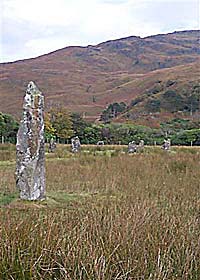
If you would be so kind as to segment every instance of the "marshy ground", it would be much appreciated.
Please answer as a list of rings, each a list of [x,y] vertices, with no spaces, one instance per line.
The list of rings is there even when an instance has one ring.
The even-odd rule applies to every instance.
[[[122,146],[102,147],[86,146],[82,148],[81,154],[71,154],[68,146],[60,145],[54,154],[46,154],[46,172],[47,200],[40,202],[30,202],[20,201],[15,186],[14,174],[15,170],[15,147],[11,145],[0,145],[0,280],[21,279],[64,279],[69,280],[84,279],[105,280],[124,279],[165,280],[200,279],[200,147],[192,147],[172,148],[172,152],[165,152],[156,147],[146,147],[143,153],[130,155],[126,153],[127,147]]]

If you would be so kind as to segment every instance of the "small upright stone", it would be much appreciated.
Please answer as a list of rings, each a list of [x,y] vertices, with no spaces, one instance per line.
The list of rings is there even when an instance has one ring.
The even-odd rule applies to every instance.
[[[131,141],[133,142],[129,142],[128,147],[128,153],[136,153],[137,151],[137,146],[135,142],[136,141]]]
[[[144,140],[140,140],[139,144],[137,148],[139,152],[143,152],[144,148]]]
[[[54,138],[51,138],[49,144],[48,151],[49,153],[53,153],[55,151],[56,147],[56,142]]]
[[[168,140],[164,140],[164,142],[161,148],[166,151],[170,151],[171,146],[171,142],[170,139],[166,139]]]
[[[23,119],[21,120],[19,130],[17,135],[16,154],[16,185],[20,192],[20,198],[27,200],[41,200],[45,198],[45,151],[44,128],[44,97],[40,91],[34,83],[30,82],[28,85],[24,99],[23,108]]]
[[[104,141],[98,141],[97,144],[97,146],[104,146]]]
[[[78,153],[80,151],[81,147],[81,145],[80,140],[78,136],[77,136],[71,139],[71,151],[74,153]]]

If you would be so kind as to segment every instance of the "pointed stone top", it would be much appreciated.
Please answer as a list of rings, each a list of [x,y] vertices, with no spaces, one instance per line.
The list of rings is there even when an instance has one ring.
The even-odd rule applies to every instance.
[[[30,81],[27,87],[26,94],[35,95],[41,95],[42,94],[36,85],[33,81]]]
[[[44,163],[45,157],[45,150],[44,127],[44,96],[37,87],[34,82],[30,81],[27,87],[26,93],[24,97],[23,108],[23,115],[17,136],[17,146],[16,185],[20,192],[20,198],[30,200],[41,200],[45,198],[45,167]]]
[[[26,93],[24,97],[23,109],[24,108],[26,110],[32,108],[30,109],[35,109],[44,108],[44,97],[42,93],[38,88],[34,82],[32,81],[30,81],[27,87]]]

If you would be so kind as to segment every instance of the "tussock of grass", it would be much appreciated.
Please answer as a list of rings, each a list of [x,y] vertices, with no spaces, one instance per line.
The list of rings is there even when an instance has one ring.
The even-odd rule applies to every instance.
[[[0,208],[0,279],[4,280],[11,279],[62,279],[71,280],[78,279],[83,280],[88,279],[101,280],[126,279],[169,280],[173,279],[196,280],[200,279],[200,188],[199,150],[195,149],[194,153],[188,152],[188,149],[175,149],[176,153],[164,153],[160,149],[150,148],[146,152],[132,156],[118,152],[114,156],[102,155],[94,155],[94,151],[74,156],[62,151],[63,147],[59,147],[60,159],[55,154],[46,162],[47,180],[47,200],[40,202],[21,202],[14,196],[9,203]],[[9,198],[15,190],[13,171],[14,167],[9,165],[0,167],[0,193],[6,193]]]

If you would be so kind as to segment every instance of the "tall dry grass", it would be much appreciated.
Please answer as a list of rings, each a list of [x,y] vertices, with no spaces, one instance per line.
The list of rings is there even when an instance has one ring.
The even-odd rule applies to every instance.
[[[47,200],[41,203],[27,202],[21,202],[16,199],[13,173],[15,167],[12,161],[6,161],[0,165],[0,187],[2,206],[0,210],[0,279],[70,279],[74,280],[79,279],[109,280],[118,279],[170,280],[181,279],[200,279],[200,158],[199,149],[183,149],[169,153],[154,149],[150,149],[144,153],[130,156],[121,152],[120,146],[115,153],[105,148],[96,154],[94,149],[82,151],[81,155],[70,155],[68,148],[59,147],[56,153],[47,155],[46,167],[47,173]]]

